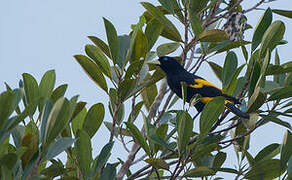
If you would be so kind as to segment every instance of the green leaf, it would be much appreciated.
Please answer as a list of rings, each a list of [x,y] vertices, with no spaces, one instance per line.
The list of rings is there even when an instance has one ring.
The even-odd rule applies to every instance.
[[[141,95],[144,102],[144,104],[147,110],[151,109],[150,108],[150,107],[154,101],[158,92],[156,84],[152,84],[152,85],[146,87],[142,90]]]
[[[275,13],[279,15],[281,15],[285,17],[292,18],[292,11],[288,10],[283,10],[273,9],[273,11],[272,9],[273,13]]]
[[[130,132],[137,143],[139,143],[139,144],[144,150],[147,154],[148,155],[150,156],[151,154],[149,145],[147,144],[145,139],[137,127],[131,122],[127,122],[125,123]]]
[[[64,151],[73,144],[75,140],[69,137],[63,137],[58,139],[56,139],[58,140],[49,146],[47,154],[45,155],[45,159],[49,160],[54,158],[54,157],[58,155]]]
[[[172,4],[171,1],[165,0],[158,0],[161,5],[171,13],[174,14],[174,9]]]
[[[280,160],[281,167],[285,167],[290,158],[291,158],[292,154],[292,134],[291,132],[287,130],[284,136],[283,143],[281,151]]]
[[[122,69],[125,65],[127,61],[126,59],[130,44],[131,37],[128,35],[121,35],[123,36],[118,36],[119,44],[119,50],[118,59],[117,63],[120,68]],[[113,71],[112,73],[114,73]]]
[[[4,155],[3,155],[0,160],[0,164],[5,166],[10,170],[14,167],[18,159],[17,154],[13,153],[8,153]]]
[[[41,126],[40,132],[41,134],[40,139],[42,143],[44,143],[44,139],[46,131],[47,124],[49,116],[50,113],[53,106],[51,102],[48,100],[47,100],[43,110],[40,118]]]
[[[145,59],[147,53],[148,47],[147,37],[145,35],[142,31],[142,30],[139,29],[137,32],[135,40],[134,48],[132,54],[132,58],[131,56],[132,61],[130,62],[138,61],[142,58],[143,59]]]
[[[202,27],[201,22],[196,12],[192,12],[190,9],[191,14],[190,12],[189,17],[191,24],[192,29],[195,35],[198,36],[203,32],[203,28]]]
[[[212,165],[213,168],[220,168],[222,166],[226,159],[227,155],[226,153],[222,152],[218,152],[216,155]]]
[[[76,151],[77,162],[78,162],[83,178],[86,179],[88,175],[88,173],[92,159],[92,150],[90,138],[89,135],[83,130],[81,129],[77,131],[77,139],[75,143]]]
[[[271,144],[262,149],[256,156],[255,158],[255,162],[259,163],[257,162],[261,161],[271,159],[275,156],[280,153],[280,144],[276,143],[272,143],[274,144]]]
[[[25,102],[34,106],[34,107],[30,113],[30,115],[31,117],[34,113],[36,109],[37,101],[39,98],[39,90],[37,82],[33,76],[27,73],[24,73],[22,74],[23,78],[24,86],[25,98]]]
[[[178,145],[179,153],[181,157],[186,150],[186,148],[189,142],[190,137],[192,136],[193,124],[193,120],[189,114],[185,111],[178,111],[176,119],[177,124],[178,142],[177,140]]]
[[[218,79],[222,82],[222,80],[223,68],[217,64],[213,62],[209,62],[208,60],[208,63],[211,68],[215,74]]]
[[[193,10],[193,13],[197,13],[199,12],[204,8],[205,8],[208,2],[208,0],[190,0],[189,8],[192,12]]]
[[[85,117],[87,114],[87,109],[84,107],[81,111],[81,112],[76,115],[71,122],[71,125],[72,131],[75,137],[77,134],[78,129],[82,129],[83,123],[85,119]]]
[[[144,103],[142,100],[141,102],[137,103],[134,107],[133,111],[131,112],[129,116],[128,121],[134,122],[138,116]],[[132,116],[133,114],[133,118]]]
[[[269,115],[261,115],[266,121],[270,121],[277,124],[285,127],[291,130],[292,128],[290,124],[290,123],[283,121],[280,119],[276,117]]]
[[[229,39],[229,38],[225,31],[217,29],[209,29],[211,30],[206,30],[201,33],[198,37],[198,41],[199,40],[202,42],[221,42]]]
[[[105,54],[110,58],[112,58],[110,52],[108,45],[103,41],[97,37],[93,36],[88,36],[89,39],[98,47],[102,50],[104,54]]]
[[[159,45],[156,50],[157,51],[157,55],[160,57],[171,53],[175,51],[180,47],[180,43],[179,42],[176,42],[172,43],[167,43]]]
[[[107,85],[104,77],[102,73],[99,69],[97,65],[95,63],[85,56],[81,55],[74,55],[75,58],[82,67],[89,77],[99,86],[105,91],[107,92]]]
[[[51,102],[54,103],[61,97],[63,97],[66,91],[68,86],[67,84],[62,84],[64,85],[61,85],[55,89],[52,93],[51,97],[50,98]]]
[[[109,180],[115,180],[116,178],[116,169],[114,165],[112,164],[107,164],[107,165],[104,169],[102,175],[101,173],[100,179]]]
[[[39,87],[39,95],[42,99],[42,102],[39,102],[39,108],[41,112],[45,103],[46,99],[50,97],[53,91],[54,85],[55,85],[56,77],[55,70],[48,70],[43,76],[40,82]]]
[[[169,170],[169,166],[164,160],[155,158],[149,158],[144,161],[146,162],[152,166],[158,169],[162,169]]]
[[[240,73],[245,66],[245,64],[242,64],[241,66],[237,68],[235,72],[234,72],[230,81],[226,87],[222,89],[224,90],[223,91],[227,94],[233,94],[237,86],[238,80],[237,78]]]
[[[226,56],[222,72],[223,87],[225,87],[230,81],[237,68],[238,62],[236,54],[232,51],[228,52],[227,56]]]
[[[144,25],[146,21],[144,17],[145,16],[140,16],[139,21],[135,26],[134,24],[133,30],[131,34],[131,37],[129,46],[129,50],[128,50],[124,65],[125,66],[127,62],[131,59],[133,51],[134,51],[135,45],[137,34],[139,30],[142,30],[142,28]]]
[[[244,178],[247,179],[273,179],[279,177],[284,171],[284,169],[280,167],[280,160],[276,159],[271,159],[263,161],[262,161],[259,163],[258,163],[251,167],[251,169],[245,174]]]
[[[113,140],[112,142],[107,143],[102,149],[96,161],[94,160],[95,163],[93,167],[93,171],[90,174],[91,177],[96,175],[101,168],[105,165],[111,154],[111,151],[114,144]]]
[[[23,95],[20,89],[16,89],[12,91],[11,92],[7,91],[0,94],[0,130],[4,127],[9,117],[17,107],[19,103],[22,98]]]
[[[217,97],[207,103],[204,108],[200,117],[200,132],[202,135],[203,136],[207,135],[207,134],[210,130],[212,126],[218,119],[218,118],[224,109],[224,100],[226,100],[222,97]]]
[[[271,101],[281,99],[288,98],[292,96],[292,86],[286,86],[288,87],[284,87],[277,90],[273,93],[271,95],[268,99],[268,101]]]
[[[265,94],[261,92],[260,91],[260,87],[258,87],[254,92],[252,96],[250,98],[248,102],[247,113],[255,112],[256,111],[265,103],[266,99],[266,94]]]
[[[216,172],[213,170],[209,168],[204,166],[199,166],[201,167],[197,167],[193,169],[186,171],[184,175],[182,176],[187,177],[200,177],[211,176],[215,175]]]
[[[252,48],[251,46],[252,51],[254,51],[262,41],[263,36],[266,31],[270,25],[272,21],[272,12],[270,8],[268,8],[265,12],[261,17],[261,18],[258,23],[255,29],[252,40]]]
[[[117,32],[114,26],[110,21],[105,18],[103,18],[106,31],[107,39],[109,45],[110,53],[111,51],[111,56],[113,60],[113,61],[116,65],[118,58],[119,44],[118,39]]]
[[[136,85],[136,80],[132,79],[126,79],[121,82],[119,87],[118,88],[118,95],[122,102],[123,102],[129,98],[131,93],[135,87]]]
[[[111,79],[111,75],[112,75],[110,67],[110,65],[107,58],[106,57],[103,53],[101,49],[93,45],[89,45],[89,44],[85,46],[85,51],[88,56],[92,59],[94,60],[94,61],[102,72],[108,77]]]
[[[251,97],[255,90],[259,77],[260,79],[261,64],[260,66],[259,62],[255,62],[253,69],[253,71],[251,77],[251,78],[248,89],[248,96]]]
[[[64,98],[60,98],[54,105],[51,110],[48,118],[46,126],[45,135],[44,140],[45,138],[45,144],[50,144],[63,130],[67,124],[69,120],[70,112],[70,105],[68,100]]]
[[[177,41],[181,41],[181,37],[178,30],[176,28],[171,21],[167,19],[161,11],[156,7],[150,3],[146,2],[141,2],[142,6],[155,18],[166,28],[170,30],[169,31],[174,39]]]
[[[243,46],[249,44],[252,42],[241,40],[237,41],[236,41],[228,43],[227,45],[222,48],[216,51],[218,52],[215,53],[219,53],[223,52],[236,48],[241,47],[245,47]]]
[[[262,39],[262,43],[260,49],[260,56],[263,57],[266,53],[267,49],[269,49],[271,50],[275,48],[276,44],[277,43],[282,40],[283,36],[285,32],[285,24],[281,21],[278,20],[278,21],[273,22],[268,28],[264,34]]]
[[[148,22],[145,30],[145,35],[147,39],[148,43],[147,53],[149,51],[150,51],[157,40],[160,34],[162,33],[163,29],[163,25],[156,20],[157,19],[152,19],[152,20]]]
[[[88,111],[86,115],[82,126],[83,130],[85,130],[91,138],[92,138],[101,125],[103,121],[105,113],[105,111],[104,107],[102,103],[98,103],[94,105],[93,105]]]

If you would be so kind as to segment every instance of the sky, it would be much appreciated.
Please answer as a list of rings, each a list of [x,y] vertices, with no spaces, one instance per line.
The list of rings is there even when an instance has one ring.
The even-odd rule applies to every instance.
[[[4,82],[7,82],[11,87],[16,88],[24,72],[32,74],[39,82],[42,76],[47,70],[56,69],[56,84],[60,85],[65,83],[69,85],[66,96],[70,98],[76,94],[80,95],[79,99],[88,102],[87,107],[99,102],[103,102],[107,105],[108,99],[105,98],[105,94],[90,80],[72,56],[76,54],[84,54],[84,46],[90,42],[86,36],[94,35],[106,41],[106,36],[102,18],[105,17],[113,23],[116,28],[119,35],[128,34],[130,30],[130,25],[138,22],[138,18],[144,11],[143,7],[139,4],[140,0],[125,0],[121,1],[113,0],[85,0],[81,1],[75,0],[11,0],[0,2],[0,92],[5,90]],[[255,131],[255,133],[250,142],[256,146],[250,148],[251,153],[254,154],[267,145],[273,142],[281,143],[285,129],[271,123]],[[109,132],[102,125],[102,128],[93,139],[93,153],[95,157],[103,146],[108,140]],[[214,84],[221,86],[219,82],[213,74],[208,66],[204,66],[198,71],[198,75],[205,77]],[[292,33],[292,24],[290,19],[274,15],[274,20],[281,20],[285,22],[286,28],[284,40],[291,41]],[[291,44],[279,47],[279,52],[282,62],[291,61]],[[272,8],[290,10],[292,9],[292,4],[287,0],[278,0],[268,5]],[[248,23],[254,27],[264,11],[258,11],[247,14],[248,19]],[[119,143],[116,143],[111,160],[116,160],[115,158],[121,155],[126,159],[126,154],[121,153]],[[214,56],[211,60],[219,64],[223,64],[224,60],[224,55]],[[246,0],[244,4],[244,8],[252,7],[255,3],[255,0]],[[227,158],[227,165],[232,166],[236,164],[234,156]],[[246,33],[246,39],[250,40],[252,36],[252,29]],[[166,40],[160,40],[156,45],[166,42],[171,42]],[[243,62],[243,56],[238,53],[239,60]],[[153,0],[144,0],[156,4],[158,3]],[[110,120],[109,115],[106,115],[105,120]],[[269,7],[265,4],[263,8]]]

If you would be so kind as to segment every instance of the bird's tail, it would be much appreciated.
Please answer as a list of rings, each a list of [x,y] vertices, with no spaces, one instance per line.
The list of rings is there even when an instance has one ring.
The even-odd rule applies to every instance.
[[[229,102],[228,102],[224,104],[226,105],[225,106],[232,112],[236,115],[243,118],[248,119],[249,119],[249,114],[248,114],[244,112],[243,112],[239,109],[233,104]]]

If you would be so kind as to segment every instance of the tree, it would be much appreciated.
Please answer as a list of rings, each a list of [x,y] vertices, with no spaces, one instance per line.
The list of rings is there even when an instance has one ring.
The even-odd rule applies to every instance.
[[[292,75],[292,62],[281,63],[279,54],[277,50],[278,46],[288,44],[283,38],[285,31],[285,22],[272,20],[273,13],[292,18],[292,11],[266,9],[255,28],[248,24],[244,14],[259,8],[263,4],[271,1],[260,0],[246,10],[241,7],[243,0],[234,1],[208,0],[173,0],[165,1],[159,0],[159,7],[147,2],[140,3],[146,10],[140,17],[139,22],[131,27],[131,32],[127,35],[119,35],[111,22],[104,18],[107,39],[107,43],[98,37],[88,36],[94,45],[85,45],[86,55],[75,55],[74,57],[88,75],[108,97],[109,102],[96,103],[87,110],[85,102],[78,100],[78,95],[68,99],[64,97],[67,87],[66,83],[54,89],[56,76],[54,70],[46,71],[39,84],[32,75],[24,73],[18,88],[13,90],[6,84],[7,90],[0,94],[0,155],[1,179],[51,179],[57,177],[64,179],[135,179],[142,177],[150,179],[169,179],[201,177],[203,179],[220,179],[218,173],[232,173],[236,179],[272,179],[276,178],[291,179],[292,153],[292,143],[291,124],[285,120],[291,117]],[[196,73],[203,63],[207,63],[221,82],[225,93],[243,99],[242,110],[250,114],[249,120],[230,115],[223,105],[224,99],[216,98],[208,103],[199,117],[193,118],[190,112],[193,105],[201,99],[198,95],[194,97],[192,103],[179,105],[178,97],[170,92],[164,79],[165,75],[160,68],[148,63],[160,56],[167,55],[174,52],[182,52],[176,58],[189,71]],[[268,123],[275,123],[287,128],[282,144],[272,143],[254,155],[249,152],[250,136],[254,131]],[[98,156],[92,157],[91,139],[103,124],[109,129],[109,141],[103,147]],[[121,143],[129,157],[120,157],[116,162],[107,162],[115,143]],[[231,148],[232,144],[237,157],[237,168],[223,165],[227,157],[226,149]],[[223,66],[210,61],[210,57],[219,55],[226,54]],[[253,39],[244,41],[243,34],[248,28],[253,28]],[[154,50],[154,45],[160,37],[166,38],[169,43],[161,44]],[[67,156],[66,162],[61,162],[56,156],[64,151]],[[110,110],[111,121],[104,121],[105,107]],[[238,60],[237,55],[243,53],[244,61]],[[125,103],[131,103],[127,114]],[[136,158],[138,152],[143,153],[142,157]],[[194,127],[194,122],[198,122],[199,127]],[[129,169],[136,166],[135,170]],[[222,26],[221,21],[226,22]]]

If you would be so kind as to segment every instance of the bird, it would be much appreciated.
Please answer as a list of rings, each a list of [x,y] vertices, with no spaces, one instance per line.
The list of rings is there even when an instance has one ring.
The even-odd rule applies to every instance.
[[[237,104],[241,104],[240,100],[234,97],[228,95],[223,92],[223,90],[209,82],[203,78],[199,76],[193,74],[184,69],[182,65],[172,57],[168,56],[161,56],[154,64],[158,66],[165,72],[167,81],[169,87],[178,97],[182,98],[182,81],[186,84],[187,89],[186,90],[186,102],[190,103],[193,97],[198,93],[201,97],[200,101],[194,105],[197,110],[198,114],[203,111],[205,105],[215,97],[219,96],[223,96],[226,100],[225,101],[225,107],[227,108],[236,115],[242,118],[249,119],[249,114],[243,112],[234,105]]]

